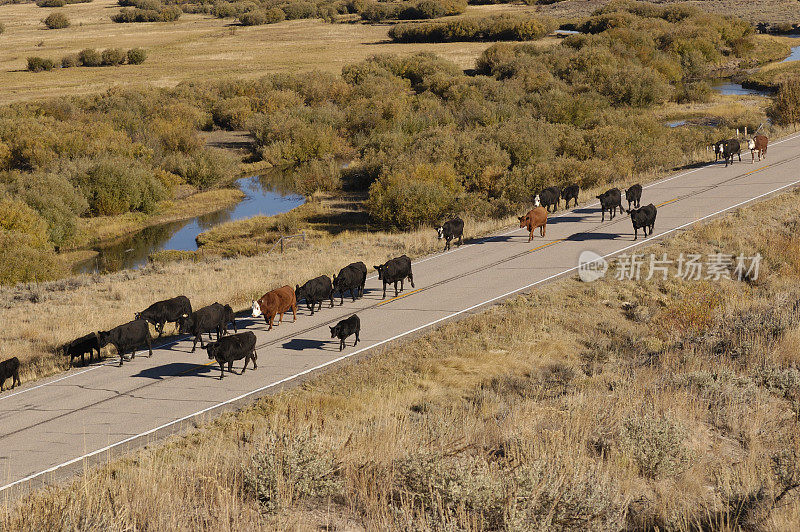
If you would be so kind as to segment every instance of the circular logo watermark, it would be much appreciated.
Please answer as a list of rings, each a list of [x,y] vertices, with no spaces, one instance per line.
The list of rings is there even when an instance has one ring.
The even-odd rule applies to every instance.
[[[580,279],[585,282],[592,282],[604,277],[608,269],[608,262],[602,256],[592,251],[586,250],[580,253],[578,264],[578,274]]]

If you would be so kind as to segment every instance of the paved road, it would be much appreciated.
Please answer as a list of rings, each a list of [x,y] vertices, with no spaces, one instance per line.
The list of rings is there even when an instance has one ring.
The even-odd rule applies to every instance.
[[[528,244],[526,230],[510,229],[442,254],[426,257],[414,263],[415,290],[407,286],[400,298],[382,300],[377,278],[369,276],[365,298],[330,309],[326,306],[311,318],[304,309],[295,323],[287,322],[267,333],[263,320],[243,320],[258,336],[258,370],[218,380],[218,369],[209,365],[203,350],[190,355],[191,342],[183,340],[155,350],[153,358],[139,357],[120,368],[110,362],[72,370],[61,376],[30,384],[0,395],[0,492],[9,493],[71,474],[85,464],[103,459],[111,452],[139,445],[198,418],[240,405],[335,363],[451,319],[480,311],[484,306],[575,271],[579,254],[586,249],[608,256],[634,249],[650,240],[633,241],[632,228],[628,215],[601,223],[597,204],[590,203],[551,217],[546,236]],[[750,164],[748,158],[726,169],[721,163],[679,173],[644,188],[643,203],[660,205],[654,238],[673,234],[691,224],[800,184],[800,134],[770,146],[768,162]],[[332,341],[327,326],[358,311],[362,325],[361,344],[338,352],[338,341]]]

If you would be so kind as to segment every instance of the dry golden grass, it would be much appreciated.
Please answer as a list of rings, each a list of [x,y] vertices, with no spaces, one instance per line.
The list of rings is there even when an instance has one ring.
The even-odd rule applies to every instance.
[[[270,25],[246,27],[233,25],[233,19],[218,19],[205,15],[184,14],[175,23],[113,23],[108,17],[120,10],[116,0],[95,0],[91,3],[70,5],[59,9],[71,19],[72,27],[57,31],[46,31],[40,21],[51,9],[38,8],[34,3],[0,5],[0,19],[7,29],[0,36],[0,70],[3,80],[0,86],[0,104],[56,96],[94,93],[116,86],[143,86],[171,87],[182,81],[237,79],[253,78],[276,72],[320,71],[338,73],[343,66],[379,53],[411,54],[420,51],[431,51],[465,68],[471,68],[488,43],[392,44],[388,38],[389,25],[347,24],[328,24],[319,19],[288,21]],[[87,48],[142,48],[149,52],[144,64],[111,67],[57,69],[49,72],[34,73],[25,71],[27,56],[38,56],[60,60],[63,56]],[[474,6],[467,10],[472,15],[496,10],[493,6]],[[516,10],[533,9],[520,6]]]
[[[783,490],[799,482],[797,423],[800,374],[795,355],[786,356],[799,337],[800,256],[796,225],[800,192],[792,192],[652,245],[647,251],[675,257],[682,252],[762,253],[765,262],[757,282],[618,281],[610,278],[587,284],[571,278],[509,301],[420,338],[319,376],[299,387],[271,396],[240,412],[225,415],[195,431],[81,474],[78,478],[7,503],[0,514],[0,527],[9,529],[298,530],[570,529],[791,530],[800,518],[798,489]],[[255,487],[270,498],[257,501]],[[254,475],[255,463],[266,467]]]

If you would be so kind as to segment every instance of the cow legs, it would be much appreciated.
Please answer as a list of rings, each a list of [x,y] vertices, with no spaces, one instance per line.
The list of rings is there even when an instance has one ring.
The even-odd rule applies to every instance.
[[[253,364],[253,370],[256,370],[257,368],[256,362],[257,358],[257,354],[255,349],[254,349],[251,357]]]
[[[638,229],[634,226],[635,235],[634,240],[637,240],[638,236]]]
[[[340,338],[340,346],[339,351],[341,351],[343,350],[345,346],[345,342],[344,338]]]
[[[529,232],[529,238],[528,243],[530,243],[533,238],[533,236],[534,228],[531,228]]]
[[[354,348],[356,346],[360,339],[359,338],[359,331],[356,331],[355,336]]]
[[[297,308],[296,304],[292,306],[293,316],[293,322],[296,322],[296,312]]]
[[[228,362],[228,372],[230,373],[234,373],[233,368],[233,361],[231,360],[229,361]]]
[[[220,379],[221,381],[224,377],[224,361],[219,361],[220,369],[221,373],[220,375]]]
[[[264,316],[266,323],[270,324],[269,325],[268,331],[272,329],[273,328],[274,316],[274,315],[268,318],[266,314]]]
[[[334,299],[333,292],[331,292],[330,295],[330,308],[333,308],[334,304]]]
[[[546,233],[546,222],[544,225],[540,226],[540,233],[541,237],[544,237]]]
[[[386,288],[387,284],[386,281],[384,281],[383,286],[383,294],[382,299],[385,299],[386,295]]]

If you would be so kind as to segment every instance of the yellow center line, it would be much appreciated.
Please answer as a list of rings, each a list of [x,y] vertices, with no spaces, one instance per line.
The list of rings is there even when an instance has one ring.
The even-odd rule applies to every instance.
[[[385,301],[380,302],[377,306],[378,306],[391,302],[395,300],[400,299],[413,294],[422,290],[422,288],[421,288],[405,293],[407,294],[400,295]]]
[[[566,240],[564,239],[557,239],[557,240],[538,246],[528,251],[531,252],[553,245],[557,243]]]
[[[773,165],[769,164],[767,165],[762,167],[746,173],[744,176],[747,176],[765,169],[770,167],[771,166]]]
[[[669,204],[673,202],[678,201],[679,198],[675,198],[673,199],[656,205],[656,207],[661,207],[661,206]]]

